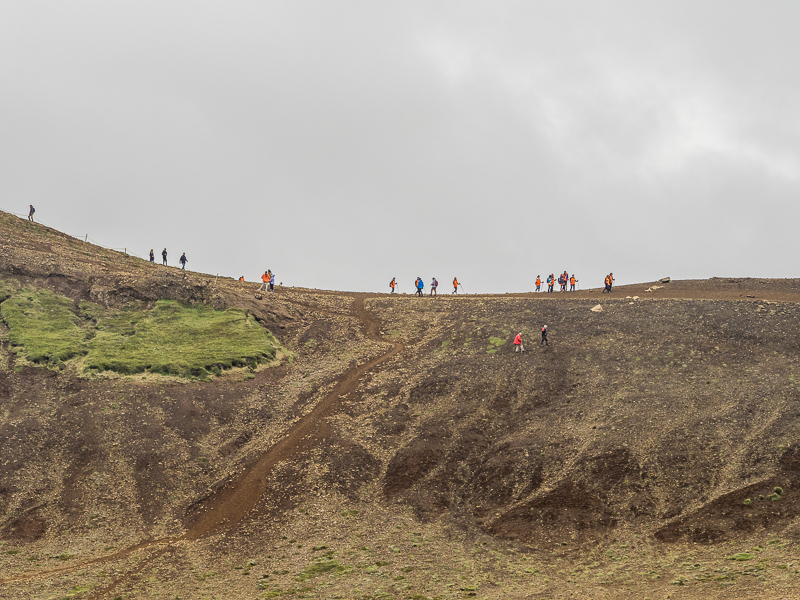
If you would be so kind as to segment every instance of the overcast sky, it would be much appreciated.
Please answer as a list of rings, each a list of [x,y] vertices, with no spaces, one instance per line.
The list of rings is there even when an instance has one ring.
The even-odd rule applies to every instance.
[[[77,1],[0,0],[0,209],[24,214],[32,202],[42,223],[144,256],[167,246],[173,265],[185,250],[192,270],[255,280],[269,267],[284,284],[341,290],[386,291],[393,275],[409,294],[415,277],[437,277],[445,290],[456,274],[467,292],[528,291],[537,274],[574,272],[584,287],[597,287],[610,270],[620,283],[719,276],[798,277],[800,150],[800,4],[796,0],[752,1],[397,1]]]

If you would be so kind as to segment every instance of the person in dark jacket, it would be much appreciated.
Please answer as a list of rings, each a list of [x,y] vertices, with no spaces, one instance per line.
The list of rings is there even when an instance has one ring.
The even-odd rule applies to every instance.
[[[31,203],[29,210],[28,220],[32,222],[34,221],[33,216],[35,212],[35,209]]]
[[[541,339],[540,346],[545,345],[549,346],[548,340],[548,336],[547,325],[544,325],[541,331]]]
[[[166,247],[164,248],[161,254],[162,254],[162,264],[166,266],[167,264],[167,256],[168,256]]]
[[[181,256],[179,260],[182,269],[185,269],[185,266],[188,261],[188,260],[184,251]]]
[[[154,263],[154,251],[152,248],[149,253],[149,259],[151,263]]]

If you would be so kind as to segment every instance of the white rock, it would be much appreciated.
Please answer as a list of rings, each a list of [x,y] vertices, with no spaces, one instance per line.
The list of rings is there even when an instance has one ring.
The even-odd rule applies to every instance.
[[[599,304],[598,304],[591,309],[592,312],[602,312],[603,310],[602,306]]]

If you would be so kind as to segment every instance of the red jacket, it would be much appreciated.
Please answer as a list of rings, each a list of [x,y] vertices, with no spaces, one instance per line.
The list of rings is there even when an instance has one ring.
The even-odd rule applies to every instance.
[[[522,343],[521,334],[518,334],[515,338],[513,342],[516,345],[521,345]]]

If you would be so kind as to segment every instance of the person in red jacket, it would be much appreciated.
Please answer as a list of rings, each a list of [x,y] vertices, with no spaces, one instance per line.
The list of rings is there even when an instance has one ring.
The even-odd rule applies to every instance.
[[[518,333],[513,342],[515,346],[515,352],[523,352],[525,351],[524,347],[522,343],[522,332]]]

